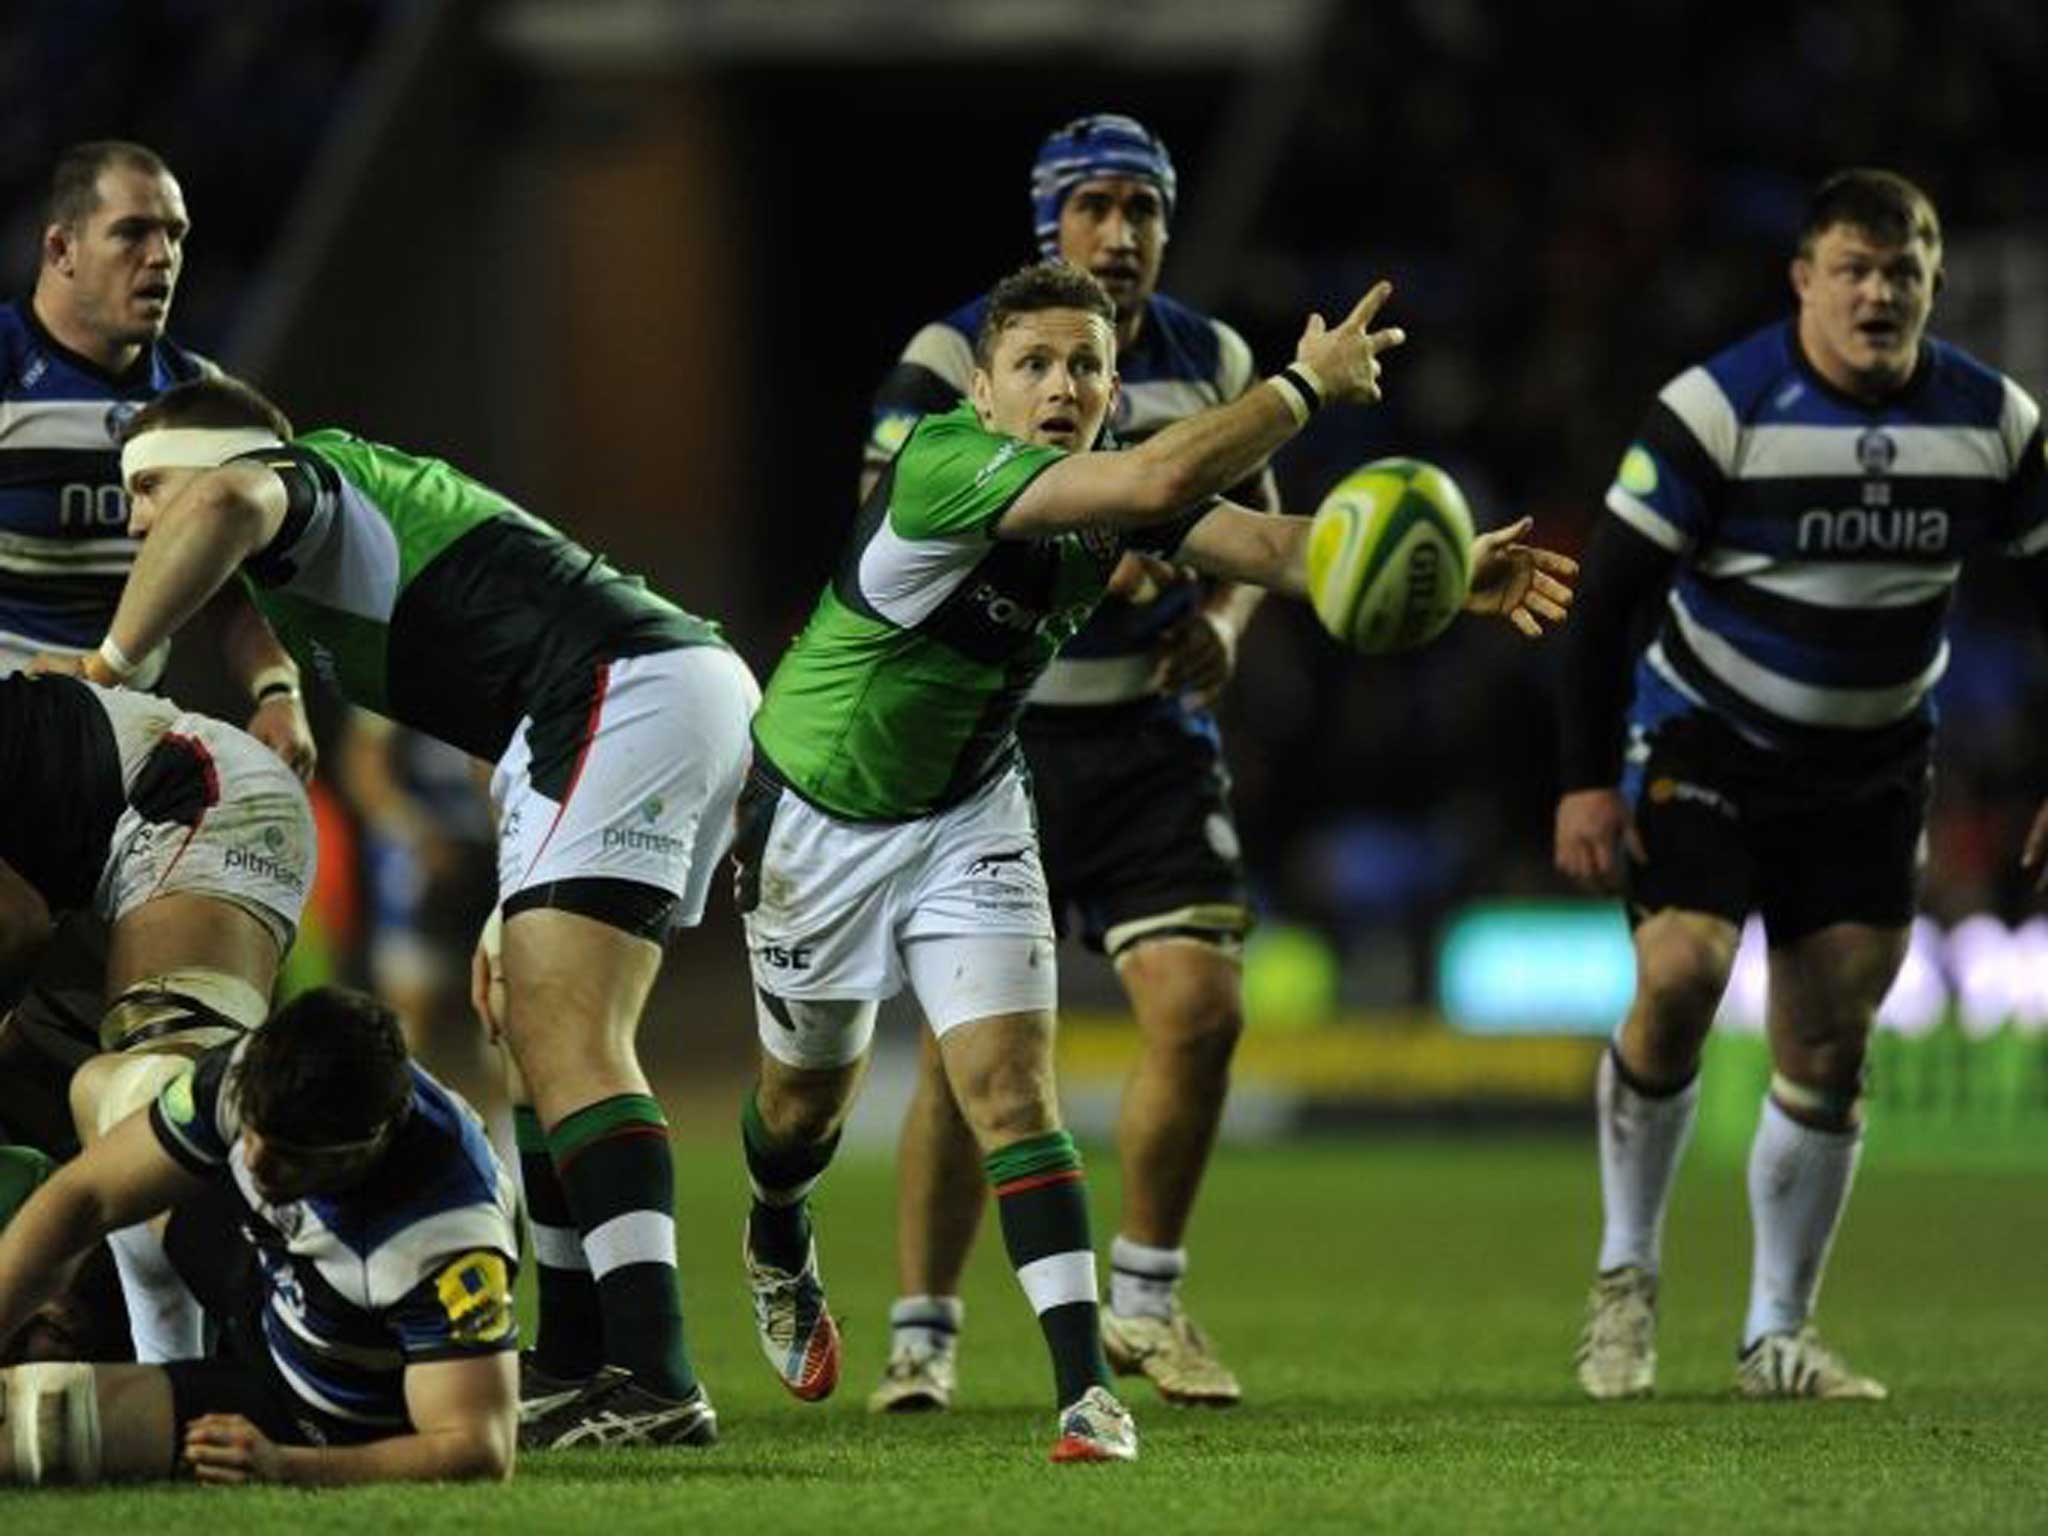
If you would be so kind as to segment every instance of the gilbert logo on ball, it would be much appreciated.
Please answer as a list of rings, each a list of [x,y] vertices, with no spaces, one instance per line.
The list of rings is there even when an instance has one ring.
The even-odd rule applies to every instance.
[[[1473,526],[1468,506],[1454,481],[1441,468],[1414,458],[1389,458],[1368,463],[1339,482],[1324,500],[1313,518],[1307,553],[1308,593],[1322,625],[1336,638],[1367,654],[1394,652],[1425,644],[1443,631],[1461,609],[1469,585]]]

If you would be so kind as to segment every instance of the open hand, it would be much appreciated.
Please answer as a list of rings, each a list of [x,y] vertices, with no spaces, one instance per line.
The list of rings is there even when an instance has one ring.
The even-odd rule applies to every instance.
[[[1499,615],[1530,639],[1543,637],[1546,623],[1553,627],[1564,622],[1574,594],[1569,579],[1577,574],[1578,562],[1563,554],[1518,542],[1533,526],[1533,519],[1525,517],[1509,527],[1477,535],[1473,542],[1471,578],[1464,608],[1473,613]]]

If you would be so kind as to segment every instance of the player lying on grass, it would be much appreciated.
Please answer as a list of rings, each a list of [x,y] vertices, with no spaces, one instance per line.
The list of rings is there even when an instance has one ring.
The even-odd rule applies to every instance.
[[[185,1468],[203,1481],[315,1483],[506,1478],[512,1470],[517,1424],[514,1191],[474,1114],[409,1060],[395,1015],[362,995],[324,987],[295,999],[252,1036],[212,1051],[42,1186],[0,1236],[0,1339],[11,1333],[104,1233],[169,1209],[165,1248],[223,1333],[219,1358],[154,1365],[38,1364],[0,1371],[0,1481],[73,1483],[170,1477]]]
[[[146,540],[101,651],[83,659],[93,675],[161,642],[239,570],[291,649],[351,701],[494,764],[501,908],[502,1028],[529,1097],[517,1119],[526,1196],[541,1254],[540,1344],[526,1444],[710,1442],[716,1417],[689,1361],[676,1263],[672,1156],[665,1119],[636,1058],[635,1032],[671,930],[698,922],[744,778],[758,688],[712,624],[689,615],[451,466],[328,429],[293,441],[290,422],[257,392],[228,380],[206,380],[169,390],[130,422],[122,452],[134,532]]]
[[[254,1029],[267,1014],[278,967],[293,938],[315,867],[315,836],[307,796],[288,767],[250,735],[151,695],[93,687],[68,677],[0,679],[0,996],[31,968],[62,915],[84,911],[111,925],[98,1055],[77,1069],[69,1092],[79,1140],[90,1145],[114,1122],[144,1104],[199,1053]],[[138,1360],[150,1363],[197,1356],[205,1343],[200,1309],[166,1265],[156,1234],[138,1226],[112,1234]],[[10,1161],[32,1166],[18,1149]]]
[[[1080,1156],[1060,1123],[1052,1060],[1056,982],[1052,918],[1014,726],[1029,687],[1096,606],[1126,551],[1170,556],[1214,576],[1304,596],[1307,519],[1270,516],[1213,500],[1294,435],[1321,399],[1376,401],[1379,357],[1402,333],[1369,328],[1389,289],[1377,286],[1339,326],[1312,319],[1292,368],[1232,403],[1180,421],[1128,452],[1091,452],[1116,395],[1114,305],[1094,277],[1061,263],[1041,263],[1006,278],[989,296],[968,403],[920,420],[866,503],[837,576],[776,671],[754,726],[757,755],[735,843],[759,1008],[760,1082],[743,1109],[744,1152],[755,1193],[744,1248],[763,1351],[795,1396],[822,1399],[837,1383],[840,1341],[823,1292],[805,1197],[827,1167],[869,1050],[878,1002],[910,984],[935,1035],[952,1090],[982,1152],[1009,1255],[1046,1335],[1059,1410],[1055,1460],[1131,1460],[1137,1447],[1130,1417],[1108,1389]],[[1473,551],[1473,606],[1534,630],[1563,618],[1570,562],[1513,543],[1527,523],[1482,538]]]

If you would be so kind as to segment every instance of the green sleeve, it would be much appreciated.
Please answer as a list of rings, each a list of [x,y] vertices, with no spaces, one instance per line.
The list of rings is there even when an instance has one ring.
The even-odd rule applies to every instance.
[[[942,537],[989,530],[1036,476],[1065,455],[1061,449],[1029,445],[983,429],[961,409],[923,420],[897,460],[889,510],[890,525],[896,534],[907,539]]]

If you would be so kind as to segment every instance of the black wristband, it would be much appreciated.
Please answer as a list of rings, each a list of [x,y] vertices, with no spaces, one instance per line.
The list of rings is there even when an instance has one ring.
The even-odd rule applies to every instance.
[[[1300,369],[1291,364],[1281,369],[1278,375],[1299,391],[1310,413],[1314,414],[1324,404],[1320,392]]]
[[[260,705],[275,697],[284,696],[295,698],[300,697],[300,689],[296,683],[281,679],[267,682],[254,693],[254,703]]]

